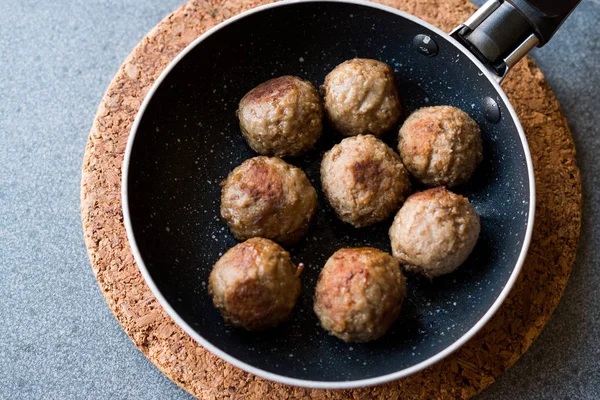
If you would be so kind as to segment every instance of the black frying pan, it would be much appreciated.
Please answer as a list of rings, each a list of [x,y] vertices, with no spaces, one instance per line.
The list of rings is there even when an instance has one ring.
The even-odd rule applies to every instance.
[[[123,171],[123,201],[125,222],[134,255],[146,280],[168,313],[194,338],[212,352],[239,367],[260,376],[292,385],[329,388],[345,388],[377,384],[411,374],[443,358],[469,339],[488,321],[507,295],[521,269],[532,233],[535,196],[533,169],[524,133],[511,105],[498,84],[511,66],[536,45],[544,45],[578,1],[507,0],[490,2],[450,36],[413,16],[373,3],[320,1],[284,2],[261,7],[227,21],[196,40],[176,58],[149,91],[135,122],[127,148]],[[255,334],[227,327],[211,302],[206,285],[211,268],[222,254],[237,243],[219,217],[220,183],[235,166],[255,155],[242,139],[234,111],[245,92],[271,77],[292,74],[321,85],[326,74],[339,63],[355,57],[380,59],[394,68],[406,112],[428,105],[454,105],[468,112],[482,127],[485,160],[470,183],[456,190],[468,197],[481,216],[482,232],[473,254],[457,272],[430,282],[415,275],[408,274],[408,295],[399,319],[383,338],[367,344],[347,344],[325,333],[311,309],[315,281],[328,256],[341,247],[372,246],[389,252],[388,221],[358,230],[337,220],[320,191],[319,168],[322,155],[342,138],[327,127],[314,150],[289,162],[303,169],[319,192],[319,210],[305,239],[289,249],[295,262],[304,262],[301,297],[290,321],[274,330]],[[384,137],[393,146],[397,130]]]

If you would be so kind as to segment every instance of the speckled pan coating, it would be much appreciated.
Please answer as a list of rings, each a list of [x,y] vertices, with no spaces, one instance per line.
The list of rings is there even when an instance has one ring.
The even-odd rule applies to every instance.
[[[207,342],[242,362],[268,372],[296,379],[324,382],[357,381],[389,375],[424,362],[455,343],[486,314],[510,278],[522,250],[529,216],[530,196],[526,157],[520,137],[507,107],[492,84],[468,58],[438,34],[431,34],[441,50],[435,58],[425,57],[411,46],[412,38],[424,29],[410,20],[399,24],[398,16],[383,10],[353,4],[301,2],[269,9],[239,20],[205,39],[179,61],[158,87],[140,120],[129,161],[128,198],[132,231],[147,271],[172,309]],[[265,337],[227,328],[204,288],[213,263],[236,242],[219,217],[220,182],[236,166],[254,155],[241,136],[235,113],[239,100],[252,88],[271,77],[289,73],[318,84],[332,68],[358,53],[365,58],[380,59],[392,67],[408,112],[432,104],[445,104],[470,110],[483,131],[485,162],[462,192],[481,216],[482,231],[476,248],[461,270],[430,283],[410,275],[405,310],[382,339],[355,348],[349,359],[347,345],[323,332],[311,310],[314,284],[320,270],[331,253],[338,248],[368,246],[390,252],[387,221],[358,230],[339,221],[320,192],[317,212],[304,239],[288,249],[294,262],[306,264],[298,306],[289,322]],[[293,161],[318,189],[321,156],[341,138],[328,128],[313,150]],[[483,117],[482,106],[486,96],[494,96],[500,104],[503,120],[498,124],[491,124]]]

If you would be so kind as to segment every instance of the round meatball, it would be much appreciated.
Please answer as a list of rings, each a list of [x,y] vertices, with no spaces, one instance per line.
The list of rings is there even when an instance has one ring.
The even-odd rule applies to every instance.
[[[346,136],[353,136],[361,134],[371,134],[379,136],[395,127],[401,115],[402,111],[393,71],[387,64],[376,60],[356,58],[340,64],[328,74],[322,87],[325,100],[325,109],[329,120],[335,129]]]
[[[245,95],[240,102],[237,113],[242,133],[247,142],[253,150],[264,155],[273,155],[281,157],[290,156],[296,156],[311,149],[321,135],[323,110],[318,94],[314,86],[309,82],[293,76],[282,76],[260,84]]]
[[[252,237],[262,237],[270,239],[285,245],[297,242],[307,231],[311,219],[315,213],[317,205],[317,193],[302,170],[291,165],[278,158],[260,156],[247,160],[231,172],[222,184],[221,205],[221,216],[227,223],[232,233],[238,240],[242,241]]]
[[[431,279],[454,271],[465,261],[475,246],[480,232],[480,219],[467,198],[449,191],[445,187],[440,187],[417,193],[409,197],[397,214],[389,231],[393,255],[399,259],[407,271],[412,271],[420,273]]]
[[[373,248],[346,248],[339,250],[330,257],[319,276],[314,299],[314,310],[323,328],[333,335],[347,342],[366,342],[382,337],[399,315],[406,292],[405,279],[400,269],[398,261],[388,254]]]
[[[399,156],[383,142],[371,135],[361,135],[344,139],[324,155],[321,166],[321,178],[322,186],[328,200],[341,220],[356,227],[363,227],[384,220],[397,210],[410,192],[410,183],[409,176],[403,165]]]
[[[409,116],[399,131],[399,139],[398,150],[407,169],[418,181],[429,187],[442,186],[452,187],[467,182],[482,159],[482,140],[479,126],[468,114],[458,108],[447,106],[426,107],[418,110]]]
[[[235,246],[228,251],[218,260],[210,274],[208,289],[214,304],[220,311],[227,324],[237,327],[241,327],[253,331],[261,330],[275,326],[289,317],[297,301],[300,291],[300,281],[299,277],[302,267],[297,268],[291,260],[288,252],[277,244],[267,239],[259,238],[253,238]]]

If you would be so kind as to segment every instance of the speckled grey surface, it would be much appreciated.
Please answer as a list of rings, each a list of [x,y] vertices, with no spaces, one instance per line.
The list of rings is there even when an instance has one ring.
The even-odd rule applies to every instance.
[[[79,217],[79,187],[81,160],[93,115],[103,93],[123,59],[150,28],[180,4],[182,0],[120,0],[91,2],[84,0],[59,0],[45,4],[30,0],[2,0],[0,10],[0,176],[0,398],[20,399],[45,398],[157,399],[190,398],[167,379],[134,347],[110,312],[95,281],[86,256]],[[600,33],[596,25],[600,17],[600,1],[585,0],[550,45],[534,55],[560,100],[577,142],[584,186],[584,219],[581,245],[575,268],[562,302],[538,341],[509,372],[479,397],[485,399],[550,399],[600,399],[600,299],[597,295],[600,279],[594,272],[600,260],[600,237],[593,228],[600,224],[600,166],[593,157],[600,149],[597,109],[600,80]]]

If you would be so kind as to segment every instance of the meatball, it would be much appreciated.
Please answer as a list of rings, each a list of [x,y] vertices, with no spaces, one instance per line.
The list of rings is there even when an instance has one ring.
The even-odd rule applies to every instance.
[[[297,301],[300,291],[300,281],[299,277],[302,267],[297,268],[291,260],[288,252],[277,244],[267,239],[259,238],[253,238],[235,246],[228,251],[218,260],[210,274],[208,289],[214,304],[220,311],[226,323],[236,327],[241,327],[253,331],[261,330],[275,326],[289,317]]]
[[[259,156],[246,161],[232,171],[222,184],[221,205],[221,216],[227,223],[232,233],[238,240],[242,241],[252,237],[262,237],[270,239],[285,245],[294,243],[300,239],[308,229],[310,221],[315,213],[317,204],[317,193],[302,170],[291,165],[278,158]]]
[[[410,192],[410,183],[409,176],[403,165],[399,156],[383,142],[371,135],[361,135],[344,139],[324,155],[321,166],[321,180],[323,189],[328,200],[341,220],[356,227],[363,227],[384,220],[397,210]]]
[[[398,261],[388,254],[373,248],[347,248],[339,250],[330,257],[320,274],[317,282],[314,303],[314,310],[323,328],[333,335],[347,342],[366,342],[382,337],[399,315],[406,292],[405,279],[400,269]]]
[[[245,95],[240,102],[237,113],[240,123],[242,134],[252,149],[263,155],[273,155],[281,157],[290,156],[296,156],[311,149],[321,135],[323,111],[319,96],[314,86],[309,82],[293,76],[282,76],[260,84]]]
[[[393,255],[399,259],[407,271],[414,271],[422,274],[431,279],[454,271],[465,261],[475,246],[480,232],[480,219],[467,198],[449,191],[445,187],[440,187],[417,193],[409,197],[397,214],[389,231]]]
[[[399,139],[398,150],[407,169],[418,181],[429,187],[442,186],[452,187],[467,182],[482,159],[482,140],[479,126],[468,114],[457,108],[448,106],[424,107],[409,116],[399,131]]]
[[[372,134],[378,137],[396,126],[402,111],[393,71],[387,64],[376,60],[356,58],[340,64],[328,74],[322,87],[325,100],[325,109],[329,120],[335,129],[346,136],[353,136],[361,134]]]

